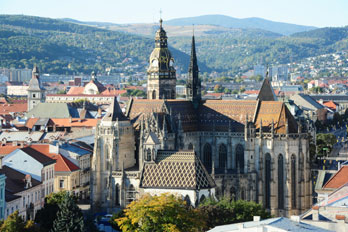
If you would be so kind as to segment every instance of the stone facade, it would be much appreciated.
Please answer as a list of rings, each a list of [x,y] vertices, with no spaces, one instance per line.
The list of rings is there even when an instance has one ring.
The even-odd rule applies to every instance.
[[[275,216],[287,216],[304,212],[311,207],[311,189],[309,159],[308,128],[297,123],[284,103],[276,101],[271,97],[275,95],[267,78],[257,100],[208,100],[202,101],[197,90],[201,87],[192,85],[200,85],[197,65],[191,62],[189,72],[194,72],[189,77],[187,87],[190,93],[187,100],[177,100],[168,95],[152,97],[152,86],[148,90],[148,99],[131,99],[127,106],[126,115],[118,114],[118,119],[114,119],[112,123],[98,125],[92,169],[94,174],[95,190],[105,191],[91,196],[95,199],[105,199],[109,208],[124,206],[145,193],[158,194],[164,192],[177,194],[190,201],[192,205],[197,205],[203,198],[211,196],[250,200],[261,203]],[[171,176],[172,182],[161,180],[154,181],[150,187],[146,183],[146,169],[151,161],[158,168],[163,166],[163,159],[157,158],[165,153],[172,152],[165,160],[167,166],[173,165],[169,162],[178,162],[174,165],[185,165],[185,154],[192,154],[186,151],[192,151],[204,166],[205,172],[213,181],[204,188],[192,188],[192,192],[186,190],[183,183],[180,187],[175,186],[183,175]],[[112,170],[98,169],[106,160],[108,152],[102,149],[105,143],[110,144],[115,163]],[[129,152],[134,149],[133,155],[122,156],[119,150],[121,137],[129,139]],[[127,128],[131,131],[129,135],[120,135],[121,128],[114,125],[121,120],[127,122]],[[169,171],[157,172],[156,176],[164,177],[175,169]],[[193,175],[200,175],[198,166],[192,170]],[[110,138],[100,132],[110,130]],[[101,181],[100,175],[104,175],[105,181]],[[119,159],[119,154],[125,159]],[[191,56],[191,60],[198,61]]]
[[[150,64],[147,73],[148,77],[147,88],[147,95],[149,99],[176,99],[176,72],[174,66],[174,60],[168,48],[166,32],[162,29],[162,19],[160,22],[160,29],[156,32],[155,41],[155,48],[151,54],[149,59]]]

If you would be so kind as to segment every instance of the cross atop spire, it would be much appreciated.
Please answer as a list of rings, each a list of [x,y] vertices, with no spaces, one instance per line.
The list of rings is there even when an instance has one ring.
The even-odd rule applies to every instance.
[[[162,22],[163,24],[162,15],[162,9],[160,9],[160,21],[159,19],[160,24],[160,28],[162,28]]]

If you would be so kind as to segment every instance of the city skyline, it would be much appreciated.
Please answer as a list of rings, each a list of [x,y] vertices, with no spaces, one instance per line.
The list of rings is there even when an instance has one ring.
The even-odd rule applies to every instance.
[[[96,1],[92,0],[56,1],[32,0],[33,1],[15,0],[0,0],[0,14],[20,14],[54,18],[70,18],[83,21],[90,21],[107,22],[123,24],[128,23],[150,23],[157,22],[162,10],[162,19],[167,20],[177,18],[190,17],[204,15],[219,14],[239,18],[259,17],[269,20],[280,22],[319,27],[336,26],[344,26],[348,25],[348,1],[340,0],[329,1],[323,0],[315,0],[301,1],[299,0],[287,1],[265,0],[267,1],[247,0],[219,0],[214,2],[205,0],[201,1],[189,1],[179,0],[175,2],[165,2],[157,0],[143,1],[139,1],[135,0],[126,2],[106,0]]]

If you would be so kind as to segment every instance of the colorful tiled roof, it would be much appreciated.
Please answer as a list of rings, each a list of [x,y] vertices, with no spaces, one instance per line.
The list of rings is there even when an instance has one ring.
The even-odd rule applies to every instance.
[[[329,181],[325,184],[323,188],[326,189],[336,189],[342,186],[347,183],[348,183],[348,166],[342,166],[340,170],[333,176],[329,179]]]
[[[85,87],[71,87],[67,93],[67,95],[76,95],[83,94],[84,88]]]
[[[158,188],[189,189],[193,190],[214,188],[215,184],[213,180],[198,157],[195,155],[194,151],[158,151],[156,161],[151,163],[146,163],[143,170],[141,184],[141,188]]]
[[[33,149],[39,152],[47,157],[56,161],[55,167],[55,171],[60,172],[70,172],[74,171],[79,170],[79,167],[77,166],[68,159],[60,154],[55,153],[51,153],[49,149],[50,144],[34,144],[30,146]]]
[[[17,104],[0,104],[0,114],[19,113],[22,113],[27,111],[27,103],[19,103]]]

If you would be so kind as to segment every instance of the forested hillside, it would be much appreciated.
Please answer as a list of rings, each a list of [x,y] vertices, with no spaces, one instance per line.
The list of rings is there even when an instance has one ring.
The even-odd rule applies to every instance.
[[[0,67],[14,67],[19,68],[32,67],[35,62],[40,68],[44,72],[64,74],[81,73],[89,73],[93,70],[104,72],[105,68],[116,65],[121,62],[126,58],[132,58],[135,63],[140,63],[147,64],[149,56],[154,46],[154,40],[126,33],[100,29],[95,27],[84,26],[52,19],[28,16],[10,15],[0,15]],[[171,50],[178,66],[184,70],[187,70],[189,60],[189,56],[173,48]]]
[[[0,15],[0,67],[31,68],[35,62],[43,72],[63,74],[83,73],[88,74],[93,70],[105,73],[105,68],[114,67],[126,58],[132,58],[134,64],[140,64],[144,71],[150,54],[154,46],[153,35],[145,37],[120,31],[107,30],[101,28],[65,22],[60,20],[28,16]],[[202,32],[196,36],[196,42],[200,71],[205,72],[217,71],[229,75],[236,75],[248,70],[256,63],[261,62],[268,64],[295,62],[308,57],[344,50],[348,50],[348,27],[340,28],[323,28],[294,34],[290,36],[284,36],[258,29],[248,29],[218,30],[211,28]],[[167,39],[179,70],[187,73],[191,43],[191,36],[171,36]]]

